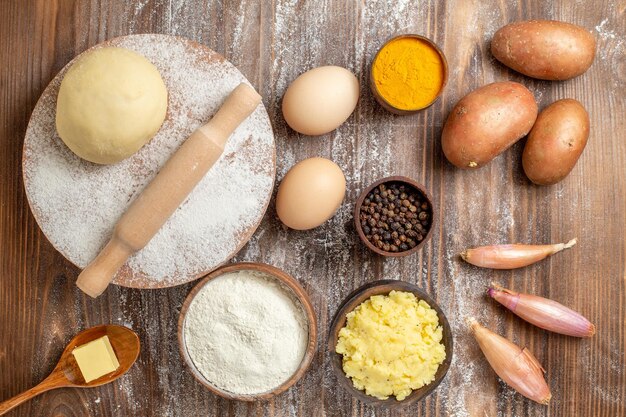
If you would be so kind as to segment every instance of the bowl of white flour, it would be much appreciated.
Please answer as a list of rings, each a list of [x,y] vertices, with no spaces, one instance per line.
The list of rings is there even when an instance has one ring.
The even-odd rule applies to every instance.
[[[309,367],[315,351],[317,330],[315,316],[309,297],[299,283],[288,274],[272,266],[258,263],[238,263],[222,267],[207,275],[188,295],[182,307],[178,325],[178,335],[181,354],[192,375],[212,392],[228,399],[251,401],[270,398],[286,390],[298,381]]]

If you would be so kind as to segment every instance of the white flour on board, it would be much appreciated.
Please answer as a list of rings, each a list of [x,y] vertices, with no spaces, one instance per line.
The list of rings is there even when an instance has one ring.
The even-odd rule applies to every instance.
[[[45,235],[60,252],[81,269],[92,260],[110,237],[116,222],[128,206],[170,156],[195,128],[208,121],[231,90],[246,79],[235,67],[211,53],[176,38],[156,35],[138,35],[118,40],[115,44],[142,53],[158,67],[168,88],[168,117],[155,137],[131,158],[114,165],[100,166],[82,160],[69,151],[57,136],[54,122],[56,93],[63,74],[58,75],[50,84],[51,94],[45,94],[34,110],[25,139],[24,173],[26,189],[32,209]],[[274,179],[274,145],[272,129],[265,108],[261,105],[238,127],[229,140],[223,155],[146,247],[131,257],[121,273],[125,275],[123,282],[132,286],[140,277],[146,287],[162,287],[186,282],[213,269],[230,258],[245,241],[248,233],[260,222],[270,198]]]

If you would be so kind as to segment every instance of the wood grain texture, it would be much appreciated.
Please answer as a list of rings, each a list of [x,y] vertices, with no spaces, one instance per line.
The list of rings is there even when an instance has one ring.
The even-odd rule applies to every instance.
[[[542,2],[537,0],[375,1],[275,1],[75,0],[8,0],[0,2],[0,213],[0,399],[6,399],[40,382],[53,368],[67,342],[82,329],[105,322],[126,325],[139,333],[143,348],[138,362],[123,379],[88,391],[69,388],[46,393],[10,412],[10,416],[410,416],[616,416],[626,414],[625,301],[626,163],[626,1],[616,0]],[[273,203],[251,242],[234,259],[272,264],[295,276],[309,292],[318,316],[320,340],[311,368],[299,383],[271,401],[250,404],[223,400],[205,390],[186,370],[177,349],[176,328],[180,307],[193,284],[162,290],[144,291],[115,287],[96,300],[88,299],[73,285],[79,271],[57,254],[42,235],[29,210],[23,190],[20,165],[22,141],[30,113],[47,83],[72,57],[96,43],[124,34],[153,32],[184,36],[206,45],[225,56],[243,72],[262,95],[276,132],[278,180],[296,162],[310,156],[330,157],[343,168],[349,185],[345,201],[337,215],[323,226],[307,232],[286,231],[276,219]],[[383,278],[408,280],[430,293],[446,312],[455,338],[455,359],[445,380],[430,397],[402,411],[380,411],[360,403],[337,385],[324,349],[329,321],[344,297],[363,283]],[[541,109],[559,98],[576,98],[590,111],[591,127],[590,143],[570,176],[553,187],[534,187],[524,176],[521,164],[522,141],[480,170],[469,172],[453,168],[441,153],[440,136],[445,116],[459,98],[480,85],[507,78],[529,86]],[[376,257],[358,241],[352,221],[353,204],[361,190],[377,179],[389,175],[406,175],[425,185],[432,195],[439,220],[432,240],[417,254],[400,260]],[[489,54],[489,40],[495,31],[512,20],[553,17],[591,29],[598,42],[598,56],[588,73],[563,83],[531,80],[503,67]],[[431,37],[446,54],[450,70],[448,84],[439,102],[414,116],[394,116],[380,109],[366,86],[370,61],[385,39],[408,31]],[[306,70],[324,64],[342,65],[356,73],[361,82],[361,99],[354,114],[338,130],[320,138],[301,137],[286,126],[280,112],[280,99],[290,81]],[[492,329],[529,348],[545,367],[554,398],[549,407],[538,406],[512,393],[492,373],[462,321],[470,313]],[[494,280],[516,290],[553,298],[585,314],[597,327],[597,335],[588,341],[546,333],[521,321],[484,297],[485,285]],[[484,271],[463,263],[456,255],[467,247],[513,241],[539,243],[556,242],[578,237],[580,243],[573,249],[517,271]]]
[[[108,324],[92,327],[77,334],[67,345],[53,371],[39,384],[7,400],[0,403],[0,416],[4,414],[20,404],[46,391],[66,387],[78,387],[87,388],[94,387],[109,383],[124,375],[136,361],[140,352],[140,342],[136,333],[126,327]],[[78,347],[93,341],[107,335],[119,362],[118,368],[114,371],[86,383],[78,363],[72,352]]]

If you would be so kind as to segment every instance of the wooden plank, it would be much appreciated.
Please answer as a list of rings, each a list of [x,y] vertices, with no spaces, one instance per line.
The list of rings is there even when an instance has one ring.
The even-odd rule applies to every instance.
[[[123,1],[14,0],[0,3],[0,171],[0,399],[7,398],[39,382],[51,370],[66,342],[79,330],[100,323],[124,324],[138,331],[144,346],[138,364],[118,383],[86,391],[68,389],[47,393],[10,413],[14,416],[51,415],[59,416],[196,415],[239,416],[409,416],[533,416],[556,415],[614,416],[626,414],[625,304],[626,218],[626,137],[626,59],[626,2],[615,0],[589,2],[491,1],[387,1],[347,2],[323,0],[313,2],[232,0],[223,2],[159,0]],[[268,262],[296,276],[309,292],[318,315],[321,336],[312,368],[295,387],[272,401],[255,404],[229,402],[212,396],[185,371],[178,353],[176,326],[180,306],[193,284],[165,290],[143,291],[114,287],[98,300],[86,299],[73,285],[79,271],[55,252],[34,221],[24,194],[21,175],[21,146],[30,113],[47,83],[74,55],[99,42],[120,35],[150,32],[189,37],[218,51],[237,66],[262,93],[276,133],[278,180],[295,162],[310,156],[330,157],[342,167],[348,181],[347,197],[337,215],[323,226],[308,232],[286,231],[276,218],[273,203],[254,238],[234,259]],[[455,360],[444,383],[428,399],[399,413],[365,407],[336,386],[325,350],[327,326],[342,299],[359,285],[380,278],[397,278],[420,284],[443,304],[455,333]],[[477,172],[459,171],[446,162],[438,142],[446,114],[460,97],[478,86],[504,78],[522,82],[533,91],[541,108],[559,98],[578,98],[590,112],[592,131],[587,149],[569,178],[552,187],[534,187],[522,173],[520,159],[523,141]],[[407,175],[424,184],[433,194],[440,219],[433,238],[420,254],[401,260],[379,259],[358,242],[352,223],[352,206],[361,189],[378,178],[392,174]],[[489,53],[489,39],[496,29],[512,20],[553,17],[590,28],[598,41],[598,56],[590,71],[579,78],[558,83],[530,80],[497,63]],[[409,118],[389,115],[376,104],[367,87],[368,68],[378,47],[391,35],[406,32],[420,33],[433,39],[445,50],[451,70],[448,86],[440,101],[427,110]],[[285,126],[279,102],[290,81],[309,68],[330,64],[343,66],[355,72],[361,81],[361,98],[354,115],[338,130],[322,138],[303,138]],[[472,314],[498,332],[528,346],[545,366],[554,397],[551,407],[538,406],[515,394],[494,376],[464,325],[464,316]],[[484,286],[493,280],[520,290],[550,296],[586,314],[596,325],[599,333],[589,341],[548,334],[524,323],[485,298]],[[509,241],[561,241],[577,236],[580,245],[539,264],[514,272],[480,270],[463,263],[455,255],[468,246]]]

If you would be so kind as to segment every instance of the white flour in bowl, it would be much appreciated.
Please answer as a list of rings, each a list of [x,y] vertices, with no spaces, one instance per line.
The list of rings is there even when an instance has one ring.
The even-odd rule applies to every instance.
[[[269,275],[254,271],[245,270],[225,274],[207,282],[190,304],[184,323],[184,342],[188,353],[198,371],[213,385],[223,390],[237,394],[258,394],[272,390],[288,380],[297,370],[305,354],[308,340],[308,325],[301,305],[282,285]]]

